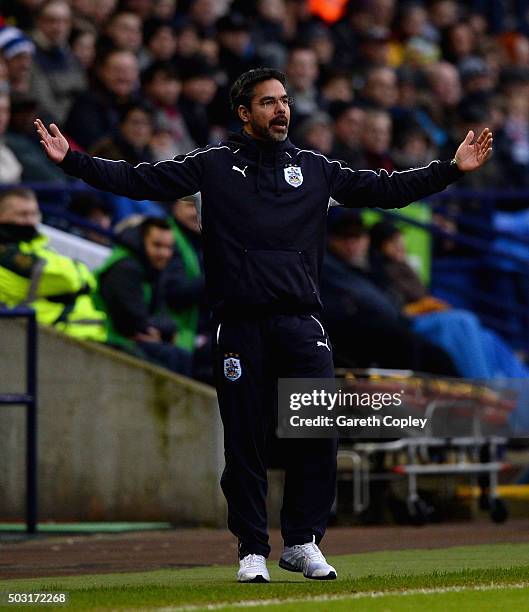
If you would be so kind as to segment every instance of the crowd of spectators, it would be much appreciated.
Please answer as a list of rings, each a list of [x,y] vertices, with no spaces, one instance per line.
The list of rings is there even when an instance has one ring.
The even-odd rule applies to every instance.
[[[400,2],[393,0],[359,0],[348,2],[313,0],[111,0],[95,3],[78,0],[7,0],[3,3],[0,34],[0,89],[3,93],[0,128],[3,183],[57,178],[42,156],[38,176],[21,169],[21,144],[11,146],[8,139],[24,131],[21,121],[9,121],[9,105],[20,114],[22,107],[62,126],[73,147],[135,162],[166,158],[218,140],[236,126],[226,101],[229,84],[244,70],[264,64],[285,71],[293,98],[292,137],[298,144],[314,147],[359,167],[401,169],[450,155],[468,127],[478,132],[485,123],[495,132],[496,154],[486,171],[471,177],[472,186],[529,186],[529,24],[523,2],[432,0]],[[28,150],[36,141],[24,143]]]
[[[4,0],[0,13],[0,184],[69,181],[42,153],[32,122],[37,116],[60,125],[72,148],[110,159],[123,159],[133,164],[166,159],[219,140],[240,127],[229,110],[228,91],[236,77],[250,68],[265,65],[285,71],[293,103],[290,136],[296,145],[317,150],[359,168],[399,170],[451,157],[467,131],[489,127],[495,134],[495,154],[482,171],[463,178],[461,187],[529,188],[529,16],[523,1],[387,0],[100,0]],[[138,344],[153,341],[144,334],[166,339],[182,351],[207,348],[208,334],[202,307],[203,289],[197,226],[189,203],[132,202],[125,198],[89,197],[71,201],[69,210],[108,230],[134,213],[159,217],[170,211],[170,225],[132,225],[121,234],[135,261],[115,260],[106,274],[143,264],[134,274],[156,294],[161,277],[172,278],[177,295],[164,294],[164,304],[177,313],[175,328],[152,325],[155,308],[132,316],[137,329],[118,330]],[[372,362],[402,367],[405,353],[410,367],[448,374],[462,374],[447,350],[406,323],[394,304],[379,302],[378,324],[367,334],[356,292],[342,294],[343,311],[328,313],[330,327],[344,329],[344,319],[356,341],[343,348],[342,357],[356,365],[365,365],[374,334],[392,333],[399,353],[373,356]],[[332,233],[324,289],[343,293],[347,276],[366,287],[365,278],[346,263],[348,248],[366,249],[366,229],[352,227]],[[161,269],[146,259],[144,240],[169,234],[176,256]],[[373,284],[368,302],[372,318],[377,288]],[[113,309],[120,296],[105,296]],[[361,332],[367,335],[363,350],[357,340]],[[514,201],[517,208],[525,208],[525,202]],[[137,292],[138,306],[145,295]],[[179,371],[189,371],[187,361]],[[472,212],[472,200],[464,204]],[[499,204],[513,207],[511,200]]]

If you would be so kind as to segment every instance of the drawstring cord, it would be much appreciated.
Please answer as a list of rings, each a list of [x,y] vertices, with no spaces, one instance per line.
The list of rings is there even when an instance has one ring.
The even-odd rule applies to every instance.
[[[256,189],[257,193],[260,193],[260,183],[261,171],[262,157],[262,153],[263,152],[259,151],[258,165],[257,170],[257,176]]]
[[[278,152],[274,151],[274,168],[275,188],[275,192],[276,196],[279,196],[280,194],[278,177],[277,158],[277,153]]]

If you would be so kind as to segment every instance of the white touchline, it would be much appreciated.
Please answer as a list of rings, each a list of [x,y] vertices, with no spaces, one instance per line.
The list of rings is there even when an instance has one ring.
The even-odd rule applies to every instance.
[[[484,584],[465,587],[461,586],[441,587],[430,589],[410,589],[403,591],[366,591],[358,593],[341,593],[337,595],[319,595],[315,597],[290,597],[283,599],[249,599],[245,601],[237,601],[212,604],[158,608],[153,608],[158,612],[194,612],[198,610],[222,610],[226,608],[255,608],[259,606],[277,606],[281,604],[285,604],[324,601],[337,601],[351,599],[376,599],[389,596],[406,597],[410,595],[440,595],[444,593],[462,593],[466,591],[491,591],[509,589],[524,589],[529,588],[529,582],[516,582],[512,584]]]
[[[389,596],[402,596],[439,594],[478,591],[488,591],[508,589],[520,589],[529,588],[529,581],[519,583],[494,583],[470,586],[458,586],[388,591],[379,591],[348,593],[299,598],[288,598],[282,599],[276,598],[257,600],[251,600],[211,604],[156,608],[149,608],[158,612],[196,612],[202,610],[220,610],[231,608],[262,607],[296,603],[327,601],[354,600],[366,598],[374,599]]]

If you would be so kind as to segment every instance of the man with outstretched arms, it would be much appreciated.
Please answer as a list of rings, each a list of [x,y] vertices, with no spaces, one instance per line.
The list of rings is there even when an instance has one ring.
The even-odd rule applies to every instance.
[[[319,278],[324,249],[326,218],[330,198],[342,206],[396,208],[439,191],[463,175],[480,167],[492,153],[492,133],[486,128],[473,143],[474,134],[470,131],[451,161],[433,161],[427,167],[401,172],[354,170],[341,161],[331,160],[320,153],[298,148],[288,140],[291,100],[286,92],[284,75],[276,70],[261,68],[244,73],[231,88],[231,104],[243,127],[240,133],[233,134],[226,140],[156,164],[143,163],[134,167],[122,161],[110,161],[71,151],[57,126],[50,125],[50,134],[39,119],[35,122],[46,154],[69,174],[81,178],[94,187],[135,199],[174,200],[200,191],[205,270],[208,295],[215,322],[215,356],[216,383],[224,433],[226,465],[220,482],[228,503],[228,525],[239,541],[239,582],[269,582],[266,560],[269,553],[266,510],[267,472],[267,441],[274,428],[277,378],[329,378],[334,376],[331,345],[320,320]],[[285,547],[279,565],[313,579],[336,579],[336,571],[326,561],[318,547],[326,527],[335,492],[336,441],[332,439],[283,440],[288,446],[281,524]]]

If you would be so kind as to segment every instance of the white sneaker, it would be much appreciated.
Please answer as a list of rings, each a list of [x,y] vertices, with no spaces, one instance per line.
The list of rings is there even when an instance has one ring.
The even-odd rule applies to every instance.
[[[237,575],[238,582],[242,582],[265,583],[270,582],[270,577],[266,565],[266,560],[263,555],[253,554],[249,554],[240,560],[240,568]]]
[[[303,572],[304,577],[312,579],[325,580],[333,580],[337,578],[336,570],[332,566],[327,563],[325,558],[316,544],[314,535],[312,542],[300,545],[295,545],[291,547],[285,547],[279,563],[280,567],[289,571],[298,572]]]

